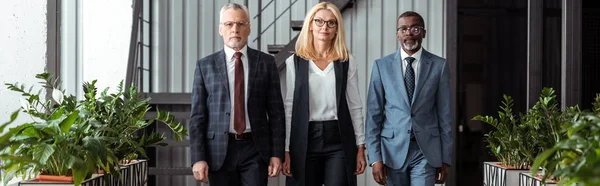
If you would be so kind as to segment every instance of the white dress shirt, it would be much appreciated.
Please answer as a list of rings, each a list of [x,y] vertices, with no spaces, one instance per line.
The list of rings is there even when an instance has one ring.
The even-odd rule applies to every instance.
[[[237,133],[234,128],[234,109],[235,103],[234,98],[235,92],[235,59],[234,54],[236,51],[226,46],[224,48],[225,55],[227,62],[226,66],[227,70],[229,88],[230,104],[231,105],[230,112],[230,118],[229,133]],[[245,100],[244,98],[245,104],[245,114],[246,128],[244,132],[250,132],[251,130],[250,121],[248,115],[247,100],[248,102],[248,88],[249,72],[247,52],[247,46],[245,46],[238,52],[242,52],[241,60],[243,65],[244,77],[244,86]]]
[[[323,71],[310,59],[308,78],[309,84],[309,121],[315,121],[338,120],[337,114],[336,81],[334,66],[332,61]],[[357,146],[365,143],[365,132],[362,109],[362,102],[359,94],[358,85],[357,65],[355,59],[351,56],[349,60],[349,64],[346,93],[347,102],[354,128]],[[286,59],[286,94],[284,104],[285,108],[286,130],[286,151],[289,151],[291,128],[291,122],[295,84],[295,75],[294,54]]]
[[[422,51],[422,46],[421,48],[411,56],[406,53],[402,48],[399,49],[402,60],[402,73],[404,78],[405,76],[408,62],[406,59],[407,57],[411,57],[415,58],[411,66],[413,67],[415,78],[415,86],[418,81],[418,77],[419,67]]]

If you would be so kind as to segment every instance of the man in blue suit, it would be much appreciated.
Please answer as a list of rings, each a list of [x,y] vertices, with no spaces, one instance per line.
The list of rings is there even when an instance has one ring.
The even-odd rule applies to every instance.
[[[373,174],[375,181],[382,185],[395,186],[429,186],[446,182],[447,167],[451,166],[453,147],[451,101],[449,83],[450,77],[449,66],[446,60],[428,52],[422,48],[422,40],[426,34],[424,19],[416,12],[409,11],[400,15],[397,21],[397,38],[400,43],[401,47],[398,51],[375,61],[372,70],[367,101],[366,140],[369,164],[373,167]]]
[[[250,48],[247,45],[250,28],[248,9],[244,6],[236,3],[230,3],[221,8],[219,31],[224,41],[224,49],[199,60],[196,64],[192,94],[192,107],[190,123],[190,140],[192,169],[195,179],[206,183],[210,182],[210,186],[266,186],[268,177],[276,177],[279,173],[285,146],[285,118],[280,86],[279,76],[273,56],[264,53]]]

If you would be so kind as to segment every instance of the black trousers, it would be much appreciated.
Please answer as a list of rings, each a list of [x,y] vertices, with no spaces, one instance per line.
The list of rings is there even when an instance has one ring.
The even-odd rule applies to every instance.
[[[315,122],[311,121],[309,124],[308,143],[305,176],[306,186],[322,186],[323,184],[326,186],[344,186],[348,185],[348,180],[346,172],[346,160],[337,121],[321,121]],[[297,180],[293,180],[290,182],[298,182]]]
[[[268,183],[268,165],[261,157],[257,148],[252,140],[237,140],[230,138],[229,140],[227,154],[222,167],[217,171],[209,172],[209,185],[214,186],[266,186]]]

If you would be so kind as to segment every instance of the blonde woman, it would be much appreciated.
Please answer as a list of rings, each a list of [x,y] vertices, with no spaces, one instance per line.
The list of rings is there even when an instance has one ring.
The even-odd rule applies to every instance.
[[[284,103],[286,115],[286,149],[283,173],[293,178],[288,178],[288,185],[319,186],[323,184],[327,186],[356,185],[356,175],[364,173],[366,165],[364,150],[364,127],[361,101],[358,88],[357,65],[355,60],[351,57],[346,47],[343,21],[339,9],[333,4],[326,2],[322,2],[313,7],[304,19],[304,24],[296,43],[296,53],[286,60],[286,94]]]

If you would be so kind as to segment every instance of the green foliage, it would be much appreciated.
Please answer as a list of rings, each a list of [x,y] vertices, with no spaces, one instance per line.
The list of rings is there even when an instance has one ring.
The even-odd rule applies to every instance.
[[[44,88],[32,93],[33,86],[27,89],[21,84],[6,84],[8,89],[19,93],[23,96],[22,107],[11,115],[10,120],[0,126],[1,132],[14,121],[20,111],[31,117],[31,122],[21,124],[10,129],[0,136],[0,159],[3,163],[0,168],[6,172],[1,176],[4,183],[19,175],[26,179],[38,174],[44,174],[74,177],[74,184],[78,185],[95,171],[99,170],[119,176],[117,169],[122,159],[137,158],[137,152],[146,157],[143,147],[160,143],[163,139],[163,135],[155,133],[135,135],[141,130],[156,120],[168,126],[173,132],[176,140],[181,140],[183,135],[187,135],[186,129],[179,123],[173,120],[173,116],[167,113],[162,112],[154,119],[147,120],[143,118],[149,109],[148,99],[142,99],[134,87],[123,91],[122,81],[116,94],[108,94],[107,88],[98,96],[95,85],[96,81],[83,84],[84,99],[79,101],[72,95],[68,96],[64,95],[64,91],[57,89],[59,82],[48,73],[44,73],[36,75]],[[52,92],[52,99],[44,99],[40,95],[46,88]]]
[[[498,118],[494,118],[493,116],[483,116],[479,115],[474,117],[473,120],[481,121],[492,125],[496,130],[491,131],[485,135],[487,139],[488,145],[494,155],[497,157],[501,164],[513,167],[520,169],[524,169],[528,162],[527,157],[521,154],[515,147],[518,147],[522,136],[519,133],[519,127],[517,118],[514,116],[512,108],[514,104],[512,97],[505,95],[504,94],[502,104],[498,113]]]
[[[528,165],[532,165],[535,158],[543,152],[553,147],[563,139],[567,137],[566,131],[561,129],[563,125],[572,121],[573,119],[572,115],[581,112],[578,106],[565,108],[565,111],[561,111],[553,89],[544,88],[539,100],[527,113],[523,120],[522,125],[527,128],[526,133],[525,143],[529,143],[531,150],[523,149],[521,153],[528,153],[527,155],[530,161]],[[544,172],[548,172],[548,175],[561,168],[556,164],[547,164],[542,167]],[[549,158],[557,159],[561,158],[562,154],[559,153]],[[549,177],[555,179],[557,178],[551,177]]]
[[[108,89],[106,89],[98,95],[97,89],[95,86],[95,80],[91,84],[87,83],[83,86],[85,94],[86,100],[81,106],[86,110],[92,113],[91,117],[107,126],[106,130],[101,131],[101,135],[109,139],[108,146],[119,160],[132,160],[127,157],[132,157],[136,158],[136,153],[140,153],[143,157],[147,157],[143,148],[144,147],[156,144],[164,139],[163,135],[157,133],[136,135],[136,133],[156,121],[159,123],[164,124],[172,130],[176,140],[182,140],[182,136],[187,134],[186,129],[178,122],[174,121],[174,117],[168,113],[159,111],[156,118],[148,119],[144,119],[146,113],[150,108],[147,102],[148,98],[144,99],[140,96],[136,88],[132,86],[129,90],[124,91],[122,82],[118,85],[118,93],[108,94]]]
[[[572,121],[563,123],[561,128],[567,133],[567,137],[563,139],[551,148],[547,149],[537,157],[532,167],[533,174],[536,174],[539,167],[545,168],[560,167],[557,169],[544,172],[544,178],[551,177],[561,178],[561,184],[570,185],[575,182],[582,185],[600,185],[600,157],[600,111],[600,94],[597,94],[594,103],[592,112],[574,112],[570,114]]]
[[[101,130],[106,126],[96,125],[76,107],[77,101],[74,96],[64,96],[60,90],[55,89],[57,83],[48,73],[35,75],[40,80],[43,87],[52,90],[54,101],[41,99],[40,93],[45,89],[41,89],[36,93],[32,92],[33,86],[26,90],[24,85],[14,84],[6,84],[9,90],[21,93],[23,98],[21,111],[29,115],[32,122],[22,124],[10,129],[0,137],[0,159],[4,162],[0,168],[7,171],[3,178],[4,183],[18,175],[22,175],[24,179],[39,173],[44,174],[66,176],[74,176],[74,180],[83,180],[91,175],[98,168],[94,165],[114,165],[114,155],[109,153],[100,134],[94,131]],[[18,112],[16,112],[8,123],[12,123]],[[94,140],[98,143],[92,145],[85,143]]]
[[[501,164],[521,169],[525,169],[533,164],[536,157],[545,150],[551,148],[566,135],[559,127],[569,119],[566,114],[570,112],[561,112],[556,98],[555,91],[551,88],[544,88],[537,103],[523,115],[520,113],[518,119],[513,113],[512,109],[513,105],[513,101],[511,97],[505,95],[497,118],[490,116],[475,116],[472,120],[477,120],[491,125],[497,129],[489,132],[486,136],[489,144],[488,146],[494,154],[499,160]],[[575,107],[567,110],[574,111],[579,109]],[[555,168],[547,168],[551,171]]]

